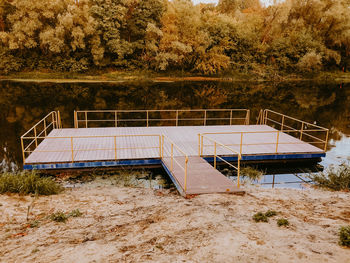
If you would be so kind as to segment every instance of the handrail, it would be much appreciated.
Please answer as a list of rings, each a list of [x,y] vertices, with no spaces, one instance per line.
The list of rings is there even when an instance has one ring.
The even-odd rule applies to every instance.
[[[329,129],[322,127],[318,125],[303,121],[296,118],[267,109],[265,109],[260,118],[260,113],[259,116],[260,120],[260,124],[268,125],[268,122],[271,122],[280,126],[280,131],[285,132],[295,132],[291,134],[299,133],[297,138],[302,141],[304,135],[315,140],[323,142],[323,145],[320,147],[325,153],[327,149],[329,133]],[[319,138],[313,135],[309,134],[311,132],[319,132],[324,133],[324,139]],[[287,125],[285,121],[290,120],[296,122],[298,127],[292,127],[292,125]],[[278,116],[282,119],[280,120],[273,118],[273,114]],[[287,128],[291,130],[285,130],[284,128]],[[311,126],[311,129],[307,128]]]
[[[161,135],[157,134],[128,134],[126,135],[117,135],[95,136],[54,136],[40,137],[47,139],[69,139],[69,149],[51,150],[41,150],[35,149],[35,152],[67,152],[71,152],[71,162],[73,163],[77,161],[74,158],[75,153],[79,152],[90,151],[114,151],[114,160],[120,159],[118,154],[118,150],[135,149],[158,149],[159,153],[159,158],[161,158],[162,152],[162,148]],[[155,137],[159,138],[159,144],[154,146],[138,147],[117,147],[117,138],[121,137]],[[79,139],[86,139],[89,138],[113,138],[113,148],[108,148],[78,149],[74,148],[74,140]],[[24,153],[29,153],[34,152],[26,149],[25,148]],[[27,138],[23,138],[23,140],[27,139],[31,139],[31,137]]]
[[[22,152],[23,164],[25,164],[26,154],[27,151],[34,143],[37,148],[40,142],[37,140],[47,138],[48,132],[50,128],[55,129],[61,129],[62,127],[61,119],[59,111],[52,111],[40,120],[33,126],[21,136],[21,148]],[[25,144],[25,140],[27,140],[29,139],[32,141],[27,144]],[[28,136],[32,131],[34,134],[34,136]],[[40,125],[42,129],[40,132]]]
[[[89,128],[89,123],[94,122],[113,122],[115,127],[118,127],[118,124],[122,122],[134,122],[138,121],[145,122],[145,126],[147,127],[151,126],[151,122],[158,121],[170,121],[174,122],[174,126],[179,126],[179,121],[202,121],[202,125],[206,126],[208,121],[226,120],[229,125],[232,125],[233,121],[239,121],[245,125],[249,125],[250,114],[250,110],[246,109],[195,109],[159,110],[153,109],[155,110],[82,110],[74,111],[74,127],[79,129],[81,122],[85,128]],[[108,113],[112,114],[110,118],[96,119],[89,119],[89,115],[92,113]],[[128,118],[124,119],[119,116],[123,113],[143,113],[144,115],[140,118]],[[149,116],[153,113],[173,113],[174,116],[169,118],[152,118]],[[215,112],[226,112],[230,115],[226,117],[211,117],[207,114]],[[182,117],[178,115],[188,112],[197,113],[201,113],[204,115],[201,117],[194,116],[190,117]],[[245,113],[244,117],[235,117],[233,112]],[[83,115],[82,119],[78,118]]]
[[[243,146],[262,145],[275,145],[275,149],[274,151],[277,155],[279,145],[292,145],[309,143],[312,144],[324,144],[323,140],[316,137],[314,138],[319,140],[319,142],[306,142],[302,141],[292,142],[282,142],[280,139],[280,134],[283,133],[294,132],[294,130],[283,130],[283,132],[278,130],[272,130],[268,131],[255,131],[233,132],[212,132],[202,133],[202,135],[229,135],[229,134],[233,135],[235,134],[240,135],[240,140],[236,143],[229,144],[225,144],[225,146],[239,146],[239,150],[240,154],[244,155]],[[247,143],[244,143],[244,135],[247,134],[270,134],[276,134],[276,140],[271,142]],[[201,151],[200,155],[203,155],[203,151]],[[202,145],[200,148],[201,149],[203,149]],[[201,145],[204,142],[200,142]],[[203,145],[206,146],[208,145]]]
[[[174,166],[174,162],[176,162],[180,168],[184,171],[184,190],[186,193],[187,187],[187,172],[188,156],[186,153],[167,136],[166,135],[162,135],[162,146],[161,159],[165,158],[164,157],[164,152],[166,151],[166,147],[164,147],[165,143],[168,141],[170,144],[170,156],[171,160],[170,168],[170,172],[173,173]],[[174,158],[174,146],[185,158],[185,160],[184,165],[183,165]]]
[[[239,189],[240,185],[240,164],[242,157],[241,153],[235,150],[220,142],[208,137],[203,134],[198,134],[200,143],[199,151],[199,156],[203,156],[203,148],[206,146],[214,146],[214,154],[213,152],[214,160],[214,166],[215,170],[216,168],[217,159],[219,159],[237,170],[237,186]],[[218,154],[217,149],[218,145],[232,152],[234,154],[232,155],[237,155],[237,166],[235,166],[227,161]],[[203,144],[204,139],[206,139],[215,144],[212,145],[207,145]]]

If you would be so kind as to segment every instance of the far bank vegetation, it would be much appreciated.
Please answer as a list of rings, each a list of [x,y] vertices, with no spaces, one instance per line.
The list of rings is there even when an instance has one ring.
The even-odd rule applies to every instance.
[[[156,72],[164,72],[172,70],[210,75],[234,72],[252,72],[258,75],[274,74],[278,72],[297,73],[346,70],[349,66],[350,40],[350,0],[294,0],[276,1],[273,5],[265,7],[257,0],[220,0],[218,5],[208,4],[195,5],[189,0],[110,0],[54,0],[0,0],[0,74],[22,71],[75,72],[84,72],[94,70],[148,70]]]

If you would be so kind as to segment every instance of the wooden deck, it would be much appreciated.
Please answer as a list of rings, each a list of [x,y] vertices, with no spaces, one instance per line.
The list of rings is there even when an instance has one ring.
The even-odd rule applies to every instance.
[[[279,145],[276,153],[276,133],[263,133],[266,131],[277,131],[271,127],[266,125],[236,125],[232,126],[192,126],[170,127],[149,127],[105,128],[54,129],[38,146],[29,156],[26,160],[26,164],[60,163],[69,162],[82,162],[115,160],[114,135],[159,135],[164,134],[172,140],[189,156],[198,156],[198,134],[204,133],[227,132],[263,132],[257,133],[245,134],[243,143],[252,145],[242,145],[242,155],[270,155],[315,154],[323,153],[323,150],[307,143],[301,141],[285,133],[280,133],[279,138]],[[117,159],[141,159],[160,158],[159,145],[159,139],[157,136],[151,137],[117,137],[116,141],[117,149]],[[226,145],[233,145],[229,147],[239,152],[240,134],[211,134],[206,135]],[[203,153],[204,156],[213,154],[213,146],[205,146]],[[218,147],[218,154],[227,155],[233,154],[226,149]],[[86,136],[86,138],[73,138],[73,158],[71,148],[71,137],[81,137]],[[165,149],[164,153],[170,153],[170,145],[164,144]],[[180,152],[174,151],[174,156],[181,156]],[[89,136],[103,136],[91,138]]]

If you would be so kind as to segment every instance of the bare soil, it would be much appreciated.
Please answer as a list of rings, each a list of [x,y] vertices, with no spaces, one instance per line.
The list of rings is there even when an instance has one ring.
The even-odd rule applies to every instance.
[[[125,188],[112,186],[74,188],[56,196],[42,196],[37,198],[28,196],[8,195],[0,195],[0,262],[7,262],[318,262],[329,262],[346,263],[350,262],[350,249],[339,246],[338,230],[340,226],[350,224],[350,193],[342,192],[331,192],[312,189],[305,190],[248,188],[246,195],[240,196],[225,194],[215,194],[195,196],[190,199],[185,199],[172,190],[157,190],[138,188]],[[50,219],[49,215],[60,210],[67,213],[78,208],[83,215],[79,217],[70,217],[65,223],[55,222]],[[269,219],[269,223],[256,223],[251,219],[256,212],[265,212],[269,209],[277,211],[278,215]],[[278,227],[276,221],[281,217],[289,219],[290,227]]]

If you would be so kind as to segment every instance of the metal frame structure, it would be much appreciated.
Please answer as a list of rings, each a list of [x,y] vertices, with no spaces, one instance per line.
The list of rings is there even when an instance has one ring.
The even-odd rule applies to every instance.
[[[52,111],[39,121],[25,133],[21,136],[21,144],[23,163],[25,163],[26,155],[26,154],[30,154],[32,152],[31,147],[35,146],[35,148],[37,147],[40,142],[41,139],[45,139],[51,130],[56,129],[61,129],[62,127],[61,119],[59,111]]]
[[[329,129],[307,122],[291,117],[287,115],[283,114],[267,109],[260,111],[256,124],[273,126],[281,132],[287,133],[294,137],[298,138],[299,140],[304,141],[310,144],[322,145],[320,146],[315,146],[326,152],[328,143]],[[320,133],[323,139],[316,136],[315,134]],[[312,139],[316,141],[307,141],[305,137],[309,140]],[[313,135],[309,133],[314,133]]]
[[[173,122],[174,126],[179,126],[179,122],[190,121],[201,121],[203,126],[207,126],[209,121],[228,121],[227,125],[232,125],[233,121],[238,121],[245,125],[249,125],[250,115],[250,110],[246,109],[180,109],[178,110],[88,110],[74,111],[74,128],[81,128],[80,122],[82,123],[84,128],[89,128],[89,123],[95,123],[110,122],[114,123],[114,127],[118,127],[120,123],[144,122],[146,127],[150,127],[152,123],[156,121],[161,122]],[[112,118],[104,119],[89,119],[89,115],[94,114],[105,114],[109,113]],[[123,119],[120,115],[124,113],[131,113],[141,114],[141,118],[131,118]],[[152,118],[151,114],[155,114],[158,113],[173,114],[174,116],[170,118]],[[226,112],[228,116],[226,117],[213,117],[207,116],[211,113],[217,113],[219,112]],[[202,117],[181,117],[187,113],[199,113],[203,114]],[[244,114],[244,117],[236,117],[233,115],[237,113]]]
[[[169,157],[170,157],[171,163],[170,168],[170,172],[173,173],[174,169],[174,161],[184,172],[184,190],[186,193],[187,187],[187,171],[188,159],[188,155],[168,137],[164,135],[162,135],[162,147],[161,158],[163,161],[164,157]],[[181,164],[177,159],[176,161],[176,157],[180,157],[178,156],[174,157],[174,149],[181,154],[184,158],[184,164]],[[164,149],[167,149],[163,146],[167,143],[170,144],[170,152],[168,152]],[[169,154],[166,156],[166,152]]]
[[[213,154],[209,156],[213,156],[214,161],[213,165],[216,170],[217,163],[217,159],[227,164],[231,167],[237,170],[237,186],[239,189],[240,185],[240,164],[242,157],[241,153],[231,148],[224,144],[206,136],[203,134],[198,134],[199,138],[199,156],[203,157],[203,148],[206,146],[213,146],[211,145],[207,145],[203,143],[205,139],[213,143],[214,148],[213,149]],[[230,155],[237,155],[237,166],[235,166],[231,163],[226,160],[218,154],[218,147],[222,147],[228,150],[234,154]]]

